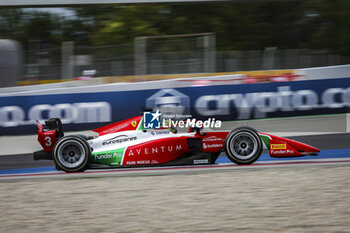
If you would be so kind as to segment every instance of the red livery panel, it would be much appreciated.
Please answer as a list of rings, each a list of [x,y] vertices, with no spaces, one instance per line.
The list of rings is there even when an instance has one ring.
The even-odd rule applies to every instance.
[[[138,125],[142,118],[142,116],[138,116],[129,119],[114,123],[97,129],[91,130],[95,132],[96,132],[101,136],[108,134],[114,133],[122,131],[132,130],[136,130]]]
[[[202,151],[205,152],[216,153],[220,151],[224,148],[224,140],[227,136],[228,132],[206,132],[205,135],[202,140]]]
[[[145,142],[140,144],[128,147],[125,153],[124,158],[123,165],[141,165],[160,164],[169,162],[179,157],[190,150],[187,145],[187,137],[175,137],[173,138],[159,139],[152,141]]]
[[[47,131],[39,130],[38,135],[38,140],[41,145],[45,151],[52,151],[55,145],[57,140],[56,135],[56,131],[54,130]]]

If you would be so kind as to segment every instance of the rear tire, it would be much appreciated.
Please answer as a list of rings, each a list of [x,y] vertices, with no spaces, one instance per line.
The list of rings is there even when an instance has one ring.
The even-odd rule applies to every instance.
[[[89,163],[90,149],[89,145],[85,139],[80,136],[76,136],[67,136],[60,139],[56,144],[53,151],[53,157],[57,170],[60,169],[66,172],[81,172],[87,169]]]
[[[228,158],[233,162],[239,165],[247,165],[251,164],[257,160],[260,156],[262,152],[263,146],[261,139],[256,130],[252,128],[246,127],[241,127],[232,131],[227,137],[225,141],[225,151]]]

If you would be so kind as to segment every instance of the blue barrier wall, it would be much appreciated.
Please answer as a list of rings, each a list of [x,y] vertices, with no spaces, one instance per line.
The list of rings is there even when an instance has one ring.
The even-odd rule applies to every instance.
[[[48,95],[0,97],[0,135],[36,134],[35,119],[42,121],[51,117],[59,117],[63,119],[64,129],[69,131],[78,130],[86,130],[95,128],[140,114],[141,109],[148,108],[160,108],[162,113],[190,114],[197,119],[203,119],[214,118],[225,121],[278,117],[342,113],[346,113],[350,104],[350,78],[302,81],[271,83],[209,86],[145,90],[114,92],[106,92]]]

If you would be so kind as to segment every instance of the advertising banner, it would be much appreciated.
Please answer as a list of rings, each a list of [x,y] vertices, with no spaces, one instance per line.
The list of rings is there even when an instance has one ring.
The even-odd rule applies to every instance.
[[[225,121],[311,115],[343,113],[347,112],[350,105],[350,78],[340,78],[342,79],[319,80],[284,82],[249,84],[186,87],[182,88],[142,90],[132,91],[103,92],[98,88],[95,93],[59,94],[47,95],[0,97],[0,135],[12,135],[35,134],[36,130],[35,121],[38,120],[42,122],[52,117],[61,117],[65,131],[89,130],[134,116],[139,115],[143,109],[160,109],[161,113],[184,115],[190,115],[194,118],[204,120],[210,118]]]

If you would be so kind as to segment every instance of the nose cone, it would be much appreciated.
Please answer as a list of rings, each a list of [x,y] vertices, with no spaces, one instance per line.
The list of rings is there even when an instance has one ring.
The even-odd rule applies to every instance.
[[[304,143],[299,142],[297,141],[289,140],[288,143],[298,150],[301,151],[305,152],[316,153],[320,152],[320,150],[319,149]]]
[[[287,143],[294,148],[300,152],[304,154],[315,153],[319,153],[320,151],[319,149],[304,143],[303,143],[289,139],[275,136],[271,135],[268,135],[274,140],[276,140],[281,141]]]

